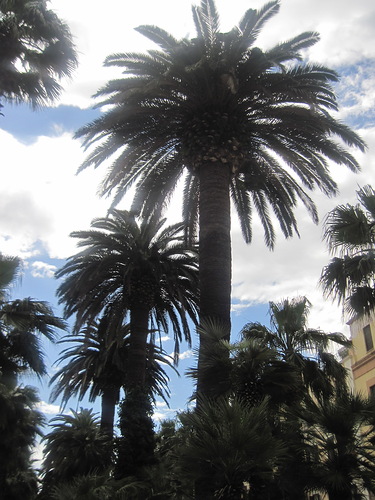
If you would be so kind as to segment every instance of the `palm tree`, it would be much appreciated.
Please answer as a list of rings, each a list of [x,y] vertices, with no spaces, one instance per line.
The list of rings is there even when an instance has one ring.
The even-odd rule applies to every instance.
[[[70,75],[77,64],[77,58],[69,28],[52,10],[48,9],[46,0],[0,0],[0,97],[10,102],[29,102],[33,107],[51,102],[57,98],[62,89],[57,80]]]
[[[0,486],[2,498],[9,500],[17,500],[21,498],[25,500],[34,500],[38,488],[36,472],[32,462],[31,452],[36,443],[37,437],[42,435],[41,428],[44,423],[44,416],[37,410],[37,405],[40,401],[34,388],[28,386],[24,387],[10,387],[3,383],[0,377]]]
[[[51,489],[58,484],[71,481],[74,477],[86,475],[93,473],[103,473],[111,466],[112,454],[110,441],[106,435],[101,432],[97,417],[89,410],[81,408],[79,413],[71,409],[71,414],[65,415],[61,414],[51,420],[52,431],[43,438],[45,442],[45,457],[42,468],[43,482],[43,495],[47,495],[46,498],[50,498]]]
[[[196,480],[197,485],[203,486],[203,492],[196,490],[196,498],[202,499],[221,498],[226,499],[245,498],[246,482],[253,489],[259,480],[266,483],[271,481],[277,463],[284,451],[282,443],[272,435],[272,431],[267,421],[267,402],[263,401],[260,405],[251,407],[235,399],[228,401],[225,397],[214,401],[204,400],[195,412],[182,414],[180,418],[185,428],[190,429],[186,442],[181,444],[180,449],[176,450],[182,471],[187,477]]]
[[[54,315],[52,309],[48,303],[30,298],[9,300],[10,290],[21,270],[21,262],[19,258],[0,255],[0,381],[11,388],[17,387],[18,375],[26,371],[30,370],[39,376],[45,375],[46,371],[39,336],[40,334],[50,340],[55,338],[56,329],[65,329],[66,325],[64,321]]]
[[[339,205],[326,216],[324,236],[327,242],[329,250],[336,255],[322,271],[320,282],[326,296],[338,301],[350,315],[359,314],[369,314],[375,307],[375,191],[371,186],[367,185],[357,191],[358,205]]]
[[[98,107],[107,106],[108,111],[78,131],[76,136],[83,139],[84,147],[92,150],[81,168],[96,167],[110,158],[114,160],[102,185],[102,194],[115,193],[114,203],[118,202],[132,185],[138,185],[133,209],[156,214],[166,206],[179,180],[186,174],[184,216],[191,230],[199,221],[200,318],[217,318],[230,329],[231,268],[230,195],[238,212],[245,240],[250,243],[253,208],[257,211],[265,230],[265,242],[271,249],[275,241],[275,234],[269,210],[273,211],[284,235],[289,237],[298,232],[294,211],[298,201],[302,201],[316,223],[317,215],[315,205],[305,191],[317,187],[329,195],[337,193],[337,186],[330,176],[328,164],[330,160],[357,172],[357,161],[336,141],[335,136],[348,145],[364,150],[365,144],[355,133],[330,115],[338,106],[330,83],[337,81],[338,75],[333,71],[319,65],[300,63],[302,50],[318,42],[318,33],[306,32],[265,51],[253,46],[258,34],[266,22],[279,11],[279,1],[271,1],[259,10],[248,9],[236,27],[226,33],[219,32],[219,17],[214,0],[201,0],[200,5],[193,7],[193,17],[197,33],[195,38],[178,40],[162,29],[154,26],[140,26],[136,30],[159,46],[160,50],[150,50],[147,54],[121,53],[108,56],[105,65],[122,67],[125,77],[111,81],[95,94],[100,100]],[[201,392],[209,389],[204,384],[198,384]]]
[[[213,321],[205,321],[203,325],[198,327],[199,336],[209,339],[204,343],[204,348],[200,349],[201,363],[199,370],[195,368],[188,370],[187,374],[196,380],[200,376],[207,380],[212,390],[206,395],[213,399],[221,397],[236,398],[250,406],[257,406],[263,399],[268,399],[269,405],[276,408],[282,403],[295,400],[302,391],[301,382],[293,365],[282,360],[278,351],[264,343],[259,342],[257,338],[245,338],[244,329],[242,333],[243,337],[240,341],[232,344],[225,340],[227,330]]]
[[[5,498],[10,500],[22,498],[26,500],[34,498],[37,488],[37,479],[32,467],[31,452],[44,421],[41,413],[36,409],[39,399],[33,387],[18,387],[19,376],[29,370],[40,377],[47,373],[39,338],[40,334],[51,340],[55,337],[56,329],[65,329],[65,322],[54,315],[52,309],[46,302],[38,301],[30,298],[11,300],[11,289],[21,272],[21,262],[19,258],[0,255],[0,414],[0,490]]]
[[[306,423],[305,430],[307,440],[311,443],[310,450],[311,456],[315,456],[314,476],[317,486],[327,492],[330,500],[355,500],[363,497],[362,495],[366,489],[375,494],[375,477],[374,452],[375,430],[374,424],[375,406],[374,400],[368,399],[359,394],[355,395],[347,391],[341,393],[329,399],[311,401],[302,417]]]
[[[106,318],[108,331],[112,331],[122,324],[127,312],[130,311],[130,327],[128,369],[127,375],[129,387],[144,387],[146,378],[147,340],[151,331],[158,329],[169,330],[168,319],[171,323],[175,338],[175,353],[178,354],[179,342],[183,336],[190,343],[189,318],[195,322],[197,295],[197,264],[195,250],[183,242],[182,225],[177,224],[163,228],[164,220],[142,220],[139,224],[131,213],[114,209],[109,217],[96,219],[91,223],[92,230],[73,232],[72,236],[81,240],[77,245],[84,247],[83,251],[69,258],[66,264],[57,272],[56,277],[65,279],[57,291],[60,303],[63,303],[66,317],[76,314],[74,331],[78,332],[82,326],[96,320],[101,315]]]
[[[92,323],[100,316],[106,318],[107,332],[116,331],[123,323],[128,311],[130,315],[130,327],[125,388],[126,400],[120,412],[120,429],[124,431],[124,420],[136,427],[126,430],[127,438],[138,435],[138,423],[127,414],[128,407],[142,415],[152,431],[151,416],[149,412],[150,387],[146,385],[148,344],[149,333],[161,328],[167,332],[169,320],[175,334],[175,352],[177,357],[179,342],[183,336],[190,343],[188,318],[195,321],[198,296],[198,278],[196,253],[193,247],[186,245],[183,238],[182,223],[163,228],[164,220],[154,218],[141,220],[139,224],[133,215],[126,211],[114,210],[109,217],[93,220],[91,230],[72,233],[73,237],[80,238],[79,246],[84,247],[83,251],[70,258],[62,269],[58,271],[57,277],[66,277],[57,292],[60,302],[65,304],[65,316],[76,315],[74,331],[78,332],[83,325]],[[141,448],[143,442],[149,451],[150,445],[144,441],[140,443],[136,441],[129,446],[133,450],[137,449],[137,456],[143,456]],[[122,446],[119,452],[119,463],[123,463],[122,456],[131,461],[134,457]]]
[[[311,389],[316,395],[327,395],[345,386],[346,372],[344,368],[328,350],[331,343],[348,347],[352,343],[342,334],[337,332],[333,333],[327,333],[307,326],[307,320],[311,305],[306,297],[298,297],[291,299],[286,299],[278,303],[269,302],[271,329],[256,322],[249,323],[243,327],[241,334],[244,338],[256,340],[275,349],[281,358],[297,368],[305,385]]]
[[[56,383],[51,395],[52,402],[62,395],[63,408],[72,396],[77,396],[80,402],[88,392],[89,394],[89,401],[93,402],[100,395],[102,403],[101,412],[101,430],[112,437],[116,404],[119,402],[121,388],[127,386],[127,372],[130,330],[128,324],[124,325],[111,335],[107,331],[103,331],[104,317],[99,323],[86,326],[76,337],[68,336],[61,340],[60,343],[67,343],[71,346],[62,351],[61,355],[57,362],[67,362],[51,379],[50,384]],[[146,385],[152,394],[158,395],[166,401],[169,394],[167,386],[169,378],[160,363],[173,368],[170,357],[160,348],[151,343],[147,344]]]

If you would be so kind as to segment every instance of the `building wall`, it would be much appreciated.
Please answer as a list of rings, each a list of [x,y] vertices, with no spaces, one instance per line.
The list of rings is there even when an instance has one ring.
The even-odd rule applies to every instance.
[[[363,316],[355,319],[349,322],[350,329],[353,346],[349,353],[351,361],[354,389],[357,392],[367,396],[373,391],[375,396],[375,315],[369,316]],[[368,341],[371,344],[366,346],[365,331],[367,331]]]

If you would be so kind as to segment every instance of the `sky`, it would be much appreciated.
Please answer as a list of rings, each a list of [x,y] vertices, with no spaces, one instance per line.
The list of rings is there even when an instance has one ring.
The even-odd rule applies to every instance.
[[[92,109],[94,102],[91,96],[110,79],[120,76],[119,70],[101,66],[106,56],[116,52],[142,52],[155,47],[132,28],[144,24],[158,25],[177,37],[194,36],[191,14],[191,0],[139,0],[132,2],[121,0],[107,0],[105,4],[88,0],[52,0],[49,5],[70,26],[79,55],[79,66],[71,78],[63,81],[64,91],[54,106],[35,112],[24,106],[12,106],[5,103],[0,121],[0,136],[2,167],[0,190],[0,249],[3,254],[16,255],[24,259],[23,281],[14,289],[13,298],[30,296],[51,302],[59,316],[61,309],[56,302],[55,291],[58,284],[53,272],[64,264],[64,259],[76,252],[75,241],[69,237],[70,231],[88,229],[92,218],[105,216],[112,200],[97,197],[97,189],[105,172],[105,168],[75,173],[86,156],[79,141],[72,138],[75,130],[98,116],[99,111]],[[304,53],[305,60],[325,65],[336,70],[342,76],[335,88],[340,106],[338,117],[356,130],[367,143],[368,149],[365,154],[353,151],[362,168],[361,174],[353,174],[332,164],[331,171],[341,193],[335,198],[328,199],[318,191],[312,193],[321,221],[337,204],[356,203],[356,190],[366,184],[375,185],[375,3],[371,0],[282,0],[280,12],[265,27],[257,42],[258,47],[266,48],[305,31],[319,31],[320,42]],[[313,305],[310,316],[309,326],[329,332],[340,331],[348,335],[349,329],[339,307],[323,297],[317,283],[322,269],[329,261],[330,256],[322,239],[322,224],[314,225],[303,207],[298,207],[297,214],[300,237],[287,240],[278,231],[275,251],[266,250],[259,220],[254,220],[254,236],[251,245],[244,244],[235,216],[232,230],[233,252],[233,339],[245,323],[252,321],[268,322],[268,302],[301,295],[307,297]],[[194,364],[193,351],[197,344],[195,337],[192,349],[185,345],[181,350],[180,379],[172,375],[170,410],[163,402],[158,403],[155,414],[156,418],[172,417],[176,410],[186,408],[186,402],[191,393],[191,386],[183,375],[185,370]],[[228,30],[239,21],[246,9],[260,7],[265,3],[257,0],[217,0],[223,32]],[[36,380],[29,382],[39,387],[42,400],[41,408],[49,418],[59,412],[59,401],[50,404],[48,378],[41,383]],[[50,375],[57,369],[55,363],[60,346],[45,345]],[[170,214],[171,222],[177,220],[179,202],[178,195]],[[166,351],[171,353],[174,341],[165,339],[163,345]],[[126,199],[118,208],[128,207]]]

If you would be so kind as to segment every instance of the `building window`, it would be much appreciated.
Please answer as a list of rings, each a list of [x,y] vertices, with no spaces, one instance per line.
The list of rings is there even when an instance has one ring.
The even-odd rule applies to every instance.
[[[373,342],[371,330],[370,325],[368,325],[363,328],[363,331],[366,348],[367,351],[373,349]]]
[[[375,385],[373,385],[369,387],[369,393],[370,397],[374,398],[375,400]]]

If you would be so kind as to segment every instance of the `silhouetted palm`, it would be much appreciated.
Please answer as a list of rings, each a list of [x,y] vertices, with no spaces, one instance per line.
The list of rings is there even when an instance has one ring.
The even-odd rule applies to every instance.
[[[368,313],[375,307],[375,190],[368,185],[361,188],[357,193],[359,203],[355,205],[339,205],[328,214],[325,221],[325,237],[330,251],[336,255],[323,270],[320,281],[326,296],[338,301],[350,315]]]
[[[43,486],[43,498],[51,498],[51,490],[60,483],[69,482],[74,478],[92,473],[103,473],[111,466],[112,456],[111,443],[107,436],[101,432],[98,420],[91,410],[81,408],[80,412],[71,411],[71,415],[65,415],[61,414],[51,420],[50,424],[52,431],[44,437],[45,445],[44,452],[45,458],[42,466]]]
[[[29,298],[11,300],[11,290],[21,272],[21,262],[19,258],[0,255],[0,489],[2,498],[12,500],[23,498],[27,500],[34,498],[37,490],[37,478],[32,466],[31,453],[44,420],[37,408],[38,398],[34,388],[18,386],[20,376],[29,370],[39,376],[46,375],[46,368],[39,338],[40,334],[51,340],[55,337],[56,329],[65,329],[65,323],[53,314],[51,307],[47,303]]]
[[[147,342],[150,333],[157,328],[168,333],[170,320],[174,334],[176,356],[178,351],[179,341],[184,337],[190,343],[190,334],[188,318],[195,320],[198,296],[196,255],[194,249],[183,242],[182,225],[178,224],[163,228],[164,220],[142,220],[139,225],[133,215],[125,211],[114,210],[108,218],[94,219],[91,230],[74,232],[72,236],[80,239],[78,246],[85,247],[83,251],[69,258],[64,267],[57,272],[57,277],[65,279],[58,289],[57,294],[67,317],[74,314],[76,319],[74,328],[76,332],[84,325],[96,320],[100,316],[106,318],[108,332],[114,331],[121,326],[127,313],[130,313],[130,327],[128,369],[128,381],[130,387],[143,386],[145,382]]]
[[[266,244],[273,248],[275,236],[270,210],[274,213],[284,235],[288,237],[298,233],[294,210],[300,200],[305,205],[315,222],[318,218],[315,205],[305,191],[317,187],[330,196],[338,191],[329,173],[329,160],[357,171],[358,165],[354,157],[345,150],[340,141],[363,150],[365,145],[357,135],[329,114],[338,108],[331,84],[339,79],[335,72],[319,65],[300,63],[302,51],[318,42],[318,34],[306,32],[265,51],[253,46],[258,34],[267,21],[279,11],[279,1],[271,1],[258,10],[249,9],[237,25],[227,33],[219,32],[219,17],[213,0],[201,0],[200,5],[193,8],[193,18],[197,34],[195,38],[178,40],[162,29],[154,26],[140,26],[136,30],[158,45],[160,50],[150,50],[147,54],[120,53],[109,56],[104,64],[122,68],[126,77],[111,81],[95,94],[100,100],[98,107],[107,106],[108,111],[76,133],[87,149],[96,146],[81,167],[97,166],[111,158],[115,158],[102,185],[102,194],[115,193],[115,204],[135,182],[138,188],[134,204],[135,209],[153,213],[158,212],[166,206],[179,181],[185,172],[184,215],[191,229],[196,227],[199,213],[200,318],[215,318],[230,326],[231,266],[230,195],[238,213],[245,240],[250,242],[253,211],[257,212],[264,227]],[[204,380],[199,382],[199,390],[206,391]]]
[[[79,335],[66,337],[59,343],[67,343],[71,346],[62,351],[58,363],[67,362],[51,379],[50,384],[55,384],[51,396],[52,402],[61,396],[64,407],[72,396],[77,396],[80,402],[88,392],[89,394],[89,401],[93,402],[100,395],[102,403],[101,412],[101,429],[112,436],[114,423],[115,407],[119,401],[121,388],[127,387],[127,372],[129,349],[129,340],[130,332],[128,323],[111,334],[104,329],[106,321],[102,319],[98,324],[94,324],[83,328]],[[147,347],[146,376],[146,385],[151,393],[162,397],[165,401],[169,395],[167,384],[169,379],[161,364],[172,367],[171,360],[161,348],[149,343]]]
[[[349,392],[342,392],[333,398],[310,402],[303,416],[306,424],[305,429],[307,440],[310,444],[310,454],[316,458],[313,475],[318,487],[324,489],[329,495],[329,500],[353,500],[361,498],[366,489],[375,494],[375,475],[374,452],[375,430],[374,424],[375,406],[374,400],[368,399],[358,394],[354,395]]]
[[[20,272],[22,262],[17,258],[0,255],[0,381],[13,389],[17,384],[18,375],[29,370],[40,376],[46,374],[46,370],[39,336],[40,334],[50,340],[55,338],[56,329],[66,329],[66,323],[54,315],[52,309],[48,303],[29,298],[10,300],[10,293],[11,287]]]
[[[148,339],[153,337],[157,328],[168,332],[170,321],[174,334],[176,359],[180,340],[184,337],[190,343],[189,318],[195,322],[198,297],[198,277],[196,251],[185,243],[181,223],[163,228],[165,221],[153,218],[137,221],[130,212],[114,210],[107,218],[94,219],[91,230],[72,233],[73,237],[81,238],[78,244],[85,249],[69,259],[66,264],[56,275],[65,279],[58,289],[58,295],[67,316],[76,315],[74,331],[78,332],[83,325],[91,323],[101,317],[106,321],[105,329],[110,335],[122,326],[128,313],[130,317],[125,390],[126,398],[120,412],[120,427],[127,441],[133,440],[130,446],[131,452],[123,446],[119,447],[118,462],[122,464],[126,459],[130,463],[135,457],[133,450],[137,450],[137,457],[148,456],[152,447],[144,441],[138,442],[139,434],[147,431],[138,428],[141,421],[147,422],[151,437],[153,426],[149,409],[150,388],[147,379]],[[138,421],[127,415],[127,407],[140,416]],[[129,474],[134,475],[142,463],[138,462]],[[117,478],[125,469],[125,464],[121,470],[117,469]],[[142,442],[149,451],[141,452]],[[135,427],[125,429],[125,422]]]
[[[303,379],[303,383],[317,394],[328,395],[345,384],[346,371],[329,351],[331,343],[349,347],[351,343],[342,333],[328,333],[306,326],[311,303],[304,297],[298,297],[293,299],[286,299],[278,303],[270,302],[270,313],[271,329],[257,322],[248,323],[242,330],[242,337],[250,339],[254,339],[275,349],[279,354],[281,358],[297,368]]]
[[[57,98],[61,91],[61,87],[58,82],[62,77],[70,75],[77,64],[77,58],[69,28],[52,10],[48,9],[46,0],[0,0],[0,99],[3,98],[10,102],[29,102],[33,106],[50,103]]]
[[[44,416],[37,410],[37,405],[40,401],[33,387],[9,387],[0,381],[0,497],[9,500],[34,500],[38,489],[37,478],[31,455],[32,450],[36,443],[37,437],[41,435],[41,428],[44,423]]]

